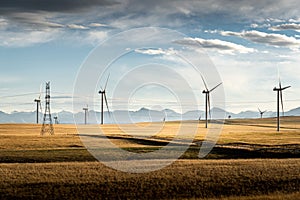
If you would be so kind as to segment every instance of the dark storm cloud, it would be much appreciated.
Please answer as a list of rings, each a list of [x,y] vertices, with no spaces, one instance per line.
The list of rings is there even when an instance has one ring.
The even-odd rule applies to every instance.
[[[60,12],[74,12],[97,6],[107,6],[115,4],[118,2],[106,0],[3,0],[1,1],[0,2],[0,13],[21,12],[32,12],[39,11]]]

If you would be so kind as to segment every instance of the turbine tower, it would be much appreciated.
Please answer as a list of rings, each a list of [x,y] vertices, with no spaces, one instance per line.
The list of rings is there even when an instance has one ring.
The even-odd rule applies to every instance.
[[[44,114],[43,123],[41,131],[41,135],[46,135],[44,134],[48,133],[53,136],[54,132],[52,121],[50,109],[50,82],[47,82],[46,85],[45,102],[45,110]]]
[[[208,126],[208,111],[211,119],[210,106],[210,92],[211,92],[216,89],[216,88],[222,84],[222,82],[217,85],[211,89],[209,90],[205,81],[202,75],[201,76],[202,80],[204,84],[205,88],[202,93],[205,94],[205,122],[206,120],[205,124],[205,128],[209,127]]]
[[[84,113],[84,124],[87,124],[87,118],[88,108],[88,104],[84,109],[83,107]]]
[[[106,89],[108,81],[110,75],[108,75],[105,85],[104,89],[101,88],[100,92],[99,90],[99,94],[101,94],[101,124],[103,124],[104,114],[103,110],[104,104],[103,106],[104,102],[105,99],[105,103],[109,114],[110,114],[107,101],[106,94]]]
[[[279,105],[281,101],[282,112],[284,117],[283,101],[282,92],[282,91],[286,89],[292,87],[290,86],[282,87],[281,84],[280,77],[279,79],[279,86],[278,88],[274,87],[273,90],[274,91],[278,92],[277,93],[277,131],[281,130],[280,129],[280,105]]]
[[[263,115],[263,114],[268,110],[262,111],[258,108],[258,110],[262,119]]]
[[[41,96],[42,85],[41,83],[40,90],[40,91],[38,99],[34,99],[34,102],[36,102],[36,122],[38,125],[39,121],[39,109],[40,109],[42,113],[41,98],[40,100]]]

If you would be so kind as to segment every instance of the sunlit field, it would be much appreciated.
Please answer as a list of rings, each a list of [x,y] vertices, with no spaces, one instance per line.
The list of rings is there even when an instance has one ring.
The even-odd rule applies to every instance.
[[[142,174],[120,172],[109,168],[100,163],[87,151],[78,134],[75,125],[54,125],[55,135],[40,136],[41,125],[29,124],[0,124],[0,131],[1,138],[0,143],[0,189],[1,199],[21,198],[38,199],[52,198],[67,199],[83,199],[123,198],[136,199],[178,198],[191,199],[195,198],[206,199],[300,199],[299,189],[300,181],[300,117],[284,117],[281,122],[281,132],[276,132],[276,118],[237,120],[238,119],[226,120],[216,146],[205,158],[198,159],[199,148],[208,130],[204,128],[204,122],[194,121],[155,123],[142,123],[131,125],[101,125],[102,130],[114,144],[126,150],[139,153],[143,153],[161,148],[174,138],[180,126],[197,126],[197,132],[189,149],[180,159],[171,165],[161,170]]]

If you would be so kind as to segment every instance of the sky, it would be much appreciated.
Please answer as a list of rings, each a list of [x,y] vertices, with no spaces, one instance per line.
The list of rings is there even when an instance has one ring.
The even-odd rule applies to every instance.
[[[209,88],[221,82],[221,87],[216,89],[212,97],[212,106],[216,106],[219,100],[224,102],[227,111],[236,112],[259,109],[272,111],[276,111],[276,94],[272,89],[277,86],[279,76],[283,86],[291,85],[292,87],[284,91],[284,109],[288,110],[300,106],[300,72],[299,68],[300,58],[300,9],[296,0],[268,0],[264,1],[228,0],[184,1],[172,0],[156,1],[126,0],[122,1],[96,0],[26,0],[0,1],[0,110],[6,112],[35,110],[34,99],[40,96],[43,102],[45,82],[51,81],[51,108],[54,112],[63,110],[72,111],[74,98],[78,108],[88,103],[91,109],[100,110],[100,97],[97,93],[105,84],[106,79],[110,75],[107,87],[107,99],[111,110],[124,109],[136,110],[142,107],[157,109],[169,108],[179,112],[195,109],[187,99],[179,100],[184,109],[178,106],[178,96],[188,97],[186,88],[178,87],[180,80],[188,83],[193,99],[197,105],[196,109],[204,110],[204,96],[201,91],[206,88],[199,75],[195,75],[191,66],[177,56],[183,53],[196,62],[197,58],[202,61],[209,58],[209,69],[204,69],[203,62],[200,70]],[[115,52],[119,52],[120,48],[128,54],[113,61],[110,65],[110,70],[102,74],[104,60]],[[91,81],[94,85],[87,85],[89,93],[79,97],[73,94],[78,86],[78,80],[85,82]],[[90,65],[95,67],[91,75],[99,75],[98,80],[80,79],[84,69]],[[161,33],[161,38],[150,37],[148,43],[144,40],[148,37],[147,26]],[[131,49],[138,44],[146,44],[145,48]],[[132,92],[122,96],[124,90]],[[167,87],[173,85],[174,91]],[[106,50],[105,45],[109,46]]]

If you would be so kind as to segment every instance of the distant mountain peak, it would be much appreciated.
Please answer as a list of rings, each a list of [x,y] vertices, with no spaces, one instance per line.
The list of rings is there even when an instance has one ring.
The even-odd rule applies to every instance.
[[[144,107],[140,108],[137,112],[142,111],[148,111],[150,110]]]
[[[170,109],[163,109],[162,112],[169,113],[176,113],[174,110]]]

